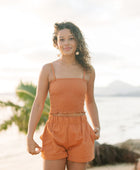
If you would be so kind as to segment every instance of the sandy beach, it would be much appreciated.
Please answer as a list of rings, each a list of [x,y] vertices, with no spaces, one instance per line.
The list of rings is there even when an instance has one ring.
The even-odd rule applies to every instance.
[[[88,170],[134,170],[135,165],[133,164],[117,164],[115,165],[109,165],[97,167],[95,167],[87,169]]]
[[[37,170],[42,170],[43,168],[43,161],[41,157],[40,156],[40,155],[33,156],[28,154],[29,153],[25,153],[17,155],[14,157],[8,157],[10,158],[0,160],[0,170],[9,170],[9,166],[10,168],[10,170],[19,170],[17,169],[24,170],[32,170],[30,169]],[[115,165],[109,165],[97,167],[87,168],[87,170],[134,170],[134,164],[117,164]],[[67,168],[65,169],[67,170]]]
[[[31,155],[27,152],[26,147],[26,136],[22,134],[18,134],[16,140],[10,141],[8,140],[7,139],[5,144],[3,143],[1,143],[1,153],[2,153],[0,157],[0,170],[23,170],[32,170],[30,169],[37,170],[43,170],[43,159],[42,159],[40,154],[36,155]],[[121,164],[109,165],[99,166],[88,168],[87,166],[87,170],[134,170],[134,164],[126,163],[122,163]],[[139,151],[140,147],[139,149],[140,140],[136,139],[138,140],[131,140],[128,142],[127,140],[127,145],[125,142],[125,147],[127,147],[131,150],[135,151]],[[1,137],[7,136],[9,135],[10,131],[7,131],[3,133],[3,136],[1,134]],[[41,141],[36,137],[38,136],[36,133],[35,138],[37,142],[41,147]],[[67,170],[67,169],[68,168],[64,169]]]

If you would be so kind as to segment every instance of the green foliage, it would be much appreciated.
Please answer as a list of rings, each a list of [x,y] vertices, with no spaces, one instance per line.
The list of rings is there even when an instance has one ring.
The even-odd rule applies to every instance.
[[[27,105],[25,106],[29,106],[30,107],[33,103],[35,98],[36,92],[36,88],[32,83],[28,84],[25,84],[21,81],[19,85],[17,86],[16,90],[16,94],[20,100],[21,100]]]
[[[9,119],[5,121],[1,124],[0,125],[0,131],[5,130],[7,130],[14,122],[18,127],[19,131],[24,133],[27,134],[28,126],[29,117],[31,112],[32,106],[35,99],[36,91],[36,86],[35,86],[31,83],[26,83],[20,82],[16,89],[16,94],[19,100],[23,102],[23,105],[21,106],[10,101],[5,102],[1,101],[0,102],[0,107],[11,107],[12,109],[13,115]],[[37,126],[37,128],[38,130],[40,126],[45,124],[47,120],[49,115],[48,115],[50,107],[50,100],[48,96],[47,97],[44,106],[43,112],[39,122]]]
[[[9,120],[4,121],[4,123],[0,125],[0,131],[3,130],[7,130],[9,125],[10,126],[11,126],[13,122],[12,116]]]

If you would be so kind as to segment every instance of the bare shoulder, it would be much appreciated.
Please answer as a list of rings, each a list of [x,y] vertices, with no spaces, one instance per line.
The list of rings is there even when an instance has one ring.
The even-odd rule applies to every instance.
[[[95,78],[95,70],[93,66],[91,64],[91,71],[90,76],[93,78]]]
[[[93,66],[91,64],[91,70],[86,72],[87,81],[90,82],[90,81],[94,81],[95,77],[95,70]]]
[[[42,74],[49,75],[49,74],[51,70],[51,63],[48,63],[43,65],[41,70]]]

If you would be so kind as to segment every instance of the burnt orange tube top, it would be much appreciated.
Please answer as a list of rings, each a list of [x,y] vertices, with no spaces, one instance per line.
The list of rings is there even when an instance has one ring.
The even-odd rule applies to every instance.
[[[54,68],[52,62],[51,65],[53,73],[54,78],[49,84],[50,105],[50,114],[53,113],[85,113],[84,106],[85,92],[86,94],[87,88],[87,84],[85,78],[85,71],[83,71],[83,78],[60,78],[56,79],[55,74]]]

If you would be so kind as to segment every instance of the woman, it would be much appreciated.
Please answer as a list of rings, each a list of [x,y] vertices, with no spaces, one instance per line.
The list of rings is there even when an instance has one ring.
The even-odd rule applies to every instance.
[[[70,22],[63,22],[61,23],[56,23],[54,27],[53,43],[56,48],[60,51],[60,58],[52,63],[45,64],[42,69],[40,74],[39,79],[36,96],[32,109],[28,127],[27,144],[28,152],[31,154],[37,154],[41,152],[41,155],[44,160],[44,170],[64,170],[66,163],[68,170],[85,170],[88,162],[94,159],[94,141],[99,138],[100,134],[100,127],[98,115],[98,111],[96,105],[93,92],[94,90],[95,70],[89,63],[90,58],[86,44],[82,34],[79,28],[74,24]],[[43,109],[45,100],[48,93],[48,89],[50,94],[50,108],[49,117],[45,126],[44,132],[41,136],[42,144],[42,148],[35,142],[33,138],[34,132],[41,116]],[[92,129],[87,120],[84,109],[84,100],[86,103],[87,110],[92,122],[94,129]]]

